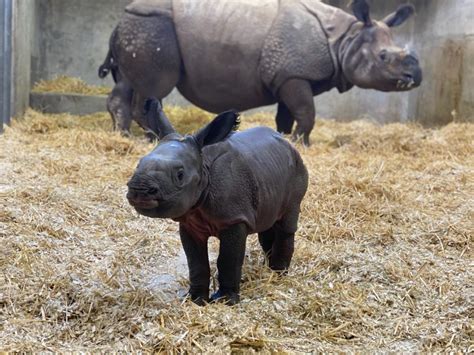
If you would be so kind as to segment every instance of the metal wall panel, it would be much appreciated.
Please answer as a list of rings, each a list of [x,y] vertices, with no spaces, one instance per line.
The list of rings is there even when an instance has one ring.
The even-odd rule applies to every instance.
[[[12,45],[11,41],[12,19],[12,0],[0,0],[0,65],[0,132],[3,132],[3,124],[10,124],[11,108],[11,61],[12,55],[11,51]]]

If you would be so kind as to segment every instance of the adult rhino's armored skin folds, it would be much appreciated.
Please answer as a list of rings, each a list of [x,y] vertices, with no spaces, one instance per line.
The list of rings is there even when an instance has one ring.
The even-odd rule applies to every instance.
[[[392,37],[392,28],[403,24],[414,12],[414,8],[406,3],[382,20],[376,21],[370,17],[369,6],[365,0],[353,0],[351,14],[316,0],[138,0],[126,7],[126,12],[111,36],[109,54],[105,63],[114,63],[120,73],[120,87],[111,94],[127,109],[121,109],[116,121],[119,129],[128,130],[131,118],[132,93],[140,110],[146,97],[164,98],[176,87],[184,97],[200,108],[217,113],[232,107],[240,111],[271,104],[278,103],[277,124],[278,131],[300,137],[308,144],[315,118],[314,96],[335,88],[342,93],[355,86],[384,91],[406,91],[418,87],[422,80],[422,72],[416,55],[396,45]],[[101,77],[108,72],[101,70]]]
[[[192,300],[200,305],[209,301],[210,272],[207,241],[210,236],[217,236],[220,241],[219,255],[217,261],[219,289],[210,299],[214,300],[221,299],[231,304],[237,303],[240,298],[239,294],[242,264],[244,259],[246,239],[249,234],[258,233],[258,237],[270,267],[276,271],[286,271],[290,265],[294,249],[294,241],[300,210],[300,205],[308,187],[308,172],[297,150],[277,132],[267,127],[259,127],[240,132],[233,132],[239,121],[237,112],[229,111],[221,114],[195,134],[183,137],[175,132],[162,110],[158,100],[148,100],[146,114],[158,123],[156,128],[159,133],[160,141],[154,150],[140,161],[128,184],[127,199],[139,214],[153,218],[169,218],[179,222],[180,237],[188,261],[190,285],[189,294]]]

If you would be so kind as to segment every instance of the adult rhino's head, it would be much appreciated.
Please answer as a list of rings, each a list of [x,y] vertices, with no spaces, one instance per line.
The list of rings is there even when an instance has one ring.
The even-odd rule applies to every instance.
[[[361,88],[374,89],[382,91],[406,91],[419,86],[422,81],[422,72],[416,55],[408,50],[399,47],[393,42],[392,28],[403,24],[414,12],[414,7],[408,4],[400,6],[396,11],[380,21],[371,20],[369,6],[365,0],[354,0],[352,4],[352,10],[358,21],[348,33],[348,39],[341,49],[341,55],[342,69],[346,78],[353,84]]]
[[[197,204],[206,186],[207,180],[204,175],[202,153],[203,147],[219,142],[227,138],[239,123],[239,115],[234,111],[229,111],[221,114],[194,135],[182,136],[176,132],[162,110],[161,106],[156,99],[148,100],[145,108],[147,119],[155,121],[160,139],[158,144],[153,151],[141,159],[132,177],[128,183],[128,189],[127,198],[130,204],[141,214],[149,217],[160,218],[179,218]]]

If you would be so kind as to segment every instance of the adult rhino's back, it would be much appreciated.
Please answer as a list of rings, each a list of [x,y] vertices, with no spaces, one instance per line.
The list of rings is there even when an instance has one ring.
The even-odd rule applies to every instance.
[[[216,112],[232,107],[242,110],[273,102],[260,78],[258,67],[263,45],[278,10],[278,0],[235,0],[231,1],[213,0],[173,0],[173,16],[184,68],[185,74],[178,87],[183,94],[191,101],[206,109]]]

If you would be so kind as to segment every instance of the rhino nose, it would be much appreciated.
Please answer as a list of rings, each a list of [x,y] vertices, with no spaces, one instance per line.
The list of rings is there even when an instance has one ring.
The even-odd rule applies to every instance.
[[[413,66],[418,66],[419,64],[419,62],[417,56],[413,54],[407,54],[403,59],[402,63],[403,65],[408,67]]]
[[[422,84],[423,76],[421,68],[417,67],[419,68],[415,69],[413,77],[414,78],[415,86],[420,86],[421,82]]]
[[[157,195],[159,191],[157,188],[153,187],[147,187],[141,188],[143,187],[138,187],[128,186],[127,198],[146,197],[150,196],[155,196]]]
[[[416,87],[420,86],[423,77],[421,68],[420,68],[418,59],[413,53],[406,55],[402,62],[403,68],[404,68],[404,72],[403,76],[405,81],[409,83],[410,87]]]
[[[159,203],[156,197],[158,190],[154,188],[144,190],[140,189],[129,188],[126,197],[129,202],[132,206],[136,208],[147,209],[152,209],[158,207]]]

